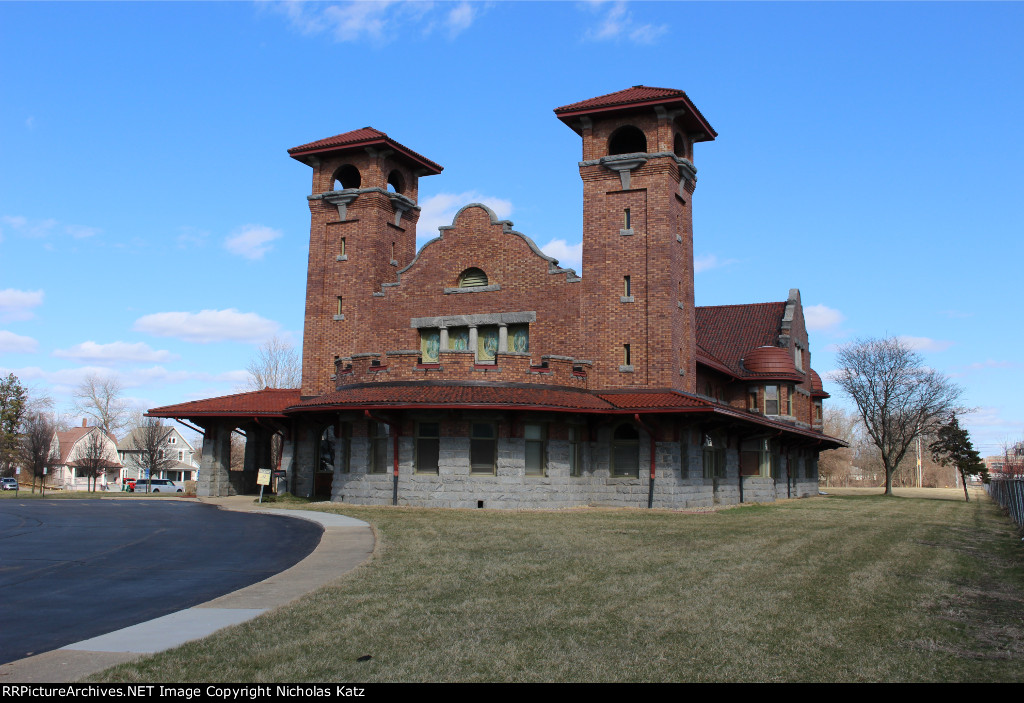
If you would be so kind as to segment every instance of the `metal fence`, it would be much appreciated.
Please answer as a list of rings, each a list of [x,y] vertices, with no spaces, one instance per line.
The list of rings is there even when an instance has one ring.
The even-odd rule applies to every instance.
[[[995,478],[987,485],[986,489],[992,499],[1007,510],[1012,520],[1019,526],[1024,526],[1024,479],[1010,479]]]

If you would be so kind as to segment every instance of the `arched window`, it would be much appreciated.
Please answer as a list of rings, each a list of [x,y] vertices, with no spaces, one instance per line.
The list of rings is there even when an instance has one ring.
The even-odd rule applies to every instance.
[[[629,424],[620,424],[613,432],[611,456],[612,461],[611,472],[613,476],[626,476],[639,477],[639,434],[635,427]]]
[[[346,164],[338,169],[335,173],[333,179],[333,189],[335,190],[359,188],[361,184],[361,176],[357,168],[350,164]]]
[[[387,179],[388,191],[403,194],[405,190],[405,180],[401,173],[397,170],[392,170],[389,174]]]
[[[485,272],[478,268],[468,268],[460,276],[458,282],[458,287],[462,288],[469,287],[478,287],[488,285],[488,279]]]
[[[685,137],[681,134],[677,132],[674,137],[673,150],[675,155],[683,158],[687,158],[687,143]]]
[[[608,153],[612,155],[636,153],[647,153],[647,142],[646,137],[642,131],[636,127],[628,125],[619,128],[612,134],[609,140]]]

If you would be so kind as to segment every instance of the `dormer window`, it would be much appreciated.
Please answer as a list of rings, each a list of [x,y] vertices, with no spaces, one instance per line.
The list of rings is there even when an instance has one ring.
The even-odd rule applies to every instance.
[[[488,279],[486,273],[478,268],[468,268],[460,276],[458,282],[458,287],[463,288],[488,286]]]

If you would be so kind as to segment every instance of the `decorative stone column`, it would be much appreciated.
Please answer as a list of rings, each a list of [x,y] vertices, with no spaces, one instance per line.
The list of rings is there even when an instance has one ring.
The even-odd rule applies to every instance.
[[[449,335],[447,327],[443,326],[439,328],[439,334],[440,338],[439,343],[439,350],[445,352],[450,351],[449,346]]]
[[[504,353],[508,351],[508,337],[507,324],[501,323],[498,329],[499,334],[498,343],[498,352]]]

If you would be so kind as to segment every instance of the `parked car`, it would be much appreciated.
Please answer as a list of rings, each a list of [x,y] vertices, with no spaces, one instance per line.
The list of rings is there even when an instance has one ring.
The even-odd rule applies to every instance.
[[[12,477],[5,477],[0,479],[0,490],[17,490],[18,488],[17,480]]]
[[[166,479],[149,479],[149,492],[155,493],[164,492],[183,492],[183,487],[182,485]],[[134,484],[134,492],[138,492],[142,493],[147,492],[147,480],[143,479],[137,479]]]

